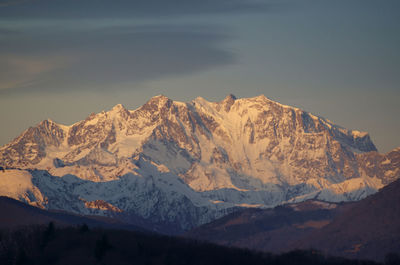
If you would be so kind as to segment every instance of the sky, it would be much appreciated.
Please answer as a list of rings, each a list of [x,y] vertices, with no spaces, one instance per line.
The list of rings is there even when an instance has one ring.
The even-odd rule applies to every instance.
[[[120,103],[129,109],[136,109],[152,97],[161,94],[178,101],[189,101],[199,96],[217,102],[232,93],[238,97],[252,97],[262,94],[283,104],[295,106],[328,119],[345,128],[367,131],[380,152],[386,152],[400,146],[400,12],[400,0],[148,0],[0,0],[0,145],[6,144],[26,129],[45,119],[68,125]]]

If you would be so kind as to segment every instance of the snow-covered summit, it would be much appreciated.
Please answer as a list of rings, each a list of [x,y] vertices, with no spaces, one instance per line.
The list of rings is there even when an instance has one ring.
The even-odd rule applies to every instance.
[[[147,218],[149,211],[161,220],[174,220],[184,227],[196,225],[195,219],[206,221],[230,211],[238,206],[269,207],[288,201],[298,201],[313,198],[330,201],[354,200],[362,198],[399,177],[399,148],[385,155],[377,153],[368,133],[345,129],[328,120],[297,108],[280,104],[262,95],[251,98],[240,98],[230,95],[217,102],[212,102],[200,97],[186,103],[172,100],[161,94],[152,98],[136,110],[128,110],[119,103],[108,111],[92,114],[85,119],[68,126],[46,120],[27,130],[8,144],[0,148],[0,166],[29,170],[45,170],[51,177],[45,176],[52,184],[44,183],[40,180],[44,175],[35,173],[32,182],[42,193],[41,206],[63,208],[65,204],[50,204],[49,198],[55,199],[54,190],[63,190],[65,198],[76,199],[75,212],[88,211],[84,205],[97,205],[91,201],[102,200],[126,212],[131,212]],[[145,204],[146,209],[130,205],[137,196],[145,196],[147,200],[157,200],[161,193],[169,203],[176,205],[187,200],[183,205],[192,212],[184,224],[176,219],[178,211],[166,213],[152,204]],[[140,183],[141,190],[136,189],[122,192],[118,183],[123,183],[131,177]],[[105,190],[91,195],[95,185],[101,185]],[[77,179],[72,183],[63,181],[66,176],[73,176]],[[205,218],[199,219],[198,212],[211,211]]]

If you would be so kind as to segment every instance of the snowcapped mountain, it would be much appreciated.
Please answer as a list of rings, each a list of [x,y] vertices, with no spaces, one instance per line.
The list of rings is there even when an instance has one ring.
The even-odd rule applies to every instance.
[[[210,102],[200,97],[188,103],[174,101],[164,96],[156,96],[136,110],[127,110],[121,105],[117,105],[109,111],[91,115],[83,121],[67,126],[46,120],[27,130],[11,142],[0,149],[0,165],[8,169],[0,175],[0,194],[12,197],[43,208],[68,210],[79,213],[115,216],[129,220],[129,216],[138,216],[154,223],[176,229],[187,229],[210,221],[233,211],[239,207],[272,207],[285,202],[297,202],[312,198],[329,201],[359,200],[400,177],[400,147],[387,154],[379,154],[367,133],[344,129],[327,120],[296,108],[283,105],[262,96],[251,98],[236,99],[233,95],[229,95],[221,102]]]

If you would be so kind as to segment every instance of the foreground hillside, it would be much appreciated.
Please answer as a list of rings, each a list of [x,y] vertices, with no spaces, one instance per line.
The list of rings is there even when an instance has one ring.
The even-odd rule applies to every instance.
[[[34,225],[43,225],[52,222],[60,226],[70,226],[84,223],[91,227],[116,228],[124,229],[128,230],[145,231],[142,227],[142,223],[138,220],[137,222],[138,226],[129,225],[118,220],[105,217],[93,216],[83,216],[60,211],[56,212],[37,208],[7,197],[0,196],[0,229],[16,229],[22,227]]]
[[[368,133],[343,128],[326,119],[297,108],[283,105],[264,96],[237,99],[231,94],[219,102],[211,102],[199,97],[189,102],[174,101],[164,96],[155,96],[136,110],[127,110],[120,104],[108,111],[90,115],[86,119],[68,126],[46,120],[28,129],[8,144],[0,148],[0,166],[6,169],[0,172],[0,195],[11,197],[42,208],[67,211],[87,215],[91,214],[115,217],[127,222],[137,217],[144,219],[159,231],[176,233],[204,224],[245,207],[269,208],[288,202],[298,202],[313,199],[335,202],[360,200],[400,177],[400,148],[385,154],[378,153]]]
[[[267,210],[247,210],[232,214],[188,232],[185,236],[229,246],[244,247],[266,251],[281,252],[293,249],[317,249],[327,254],[355,258],[383,260],[386,255],[391,252],[400,254],[400,181],[398,180],[385,187],[377,193],[357,202],[337,204],[318,201],[309,201],[290,205],[282,206]]]
[[[335,255],[343,255],[356,258],[364,258],[382,260],[388,252],[400,253],[400,181],[398,180],[380,190],[379,192],[353,204],[335,217],[333,221],[320,229],[314,231],[294,244],[293,248],[317,248],[325,252]]]
[[[206,264],[210,265],[217,264],[226,264],[233,265],[237,264],[302,265],[310,264],[319,265],[327,264],[332,265],[378,265],[379,263],[367,261],[359,261],[325,257],[314,251],[296,251],[281,255],[275,255],[234,248],[230,248],[183,239],[132,232],[113,230],[92,230],[83,225],[82,227],[57,229],[52,223],[45,227],[32,227],[12,232],[1,232],[0,243],[0,264],[4,265],[25,264],[38,264],[42,265],[49,264],[73,264],[77,265],[104,264],[116,265],[121,264],[186,264],[195,265]]]
[[[248,209],[234,213],[189,231],[184,236],[204,241],[217,243],[222,245],[253,249],[265,251],[278,252],[286,251],[290,249],[292,244],[307,235],[313,230],[326,225],[333,220],[333,219],[341,209],[342,205],[317,201],[309,201],[295,204],[276,207],[272,209]]]

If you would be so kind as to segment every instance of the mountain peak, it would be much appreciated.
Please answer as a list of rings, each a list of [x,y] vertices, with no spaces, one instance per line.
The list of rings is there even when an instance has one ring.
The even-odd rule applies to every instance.
[[[263,94],[261,94],[253,98],[249,98],[251,99],[255,99],[253,100],[259,101],[271,103],[276,104],[287,107],[294,108],[291,106],[284,105],[278,102],[267,97]]]
[[[155,96],[150,99],[147,103],[154,104],[162,104],[162,105],[167,102],[172,100],[167,97],[164,95],[160,94],[160,95]]]
[[[121,116],[126,117],[129,112],[122,104],[117,104],[110,110],[102,114],[106,114],[108,116],[113,117],[117,117]],[[95,114],[93,117],[92,115],[92,121],[96,116]]]
[[[38,124],[41,125],[56,124],[55,122],[48,118],[48,119],[43,120]]]
[[[229,101],[233,100],[233,101],[237,99],[237,97],[236,96],[232,94],[228,94],[223,101]]]
[[[266,99],[270,100],[263,94],[261,94],[257,96],[256,95],[255,99]]]
[[[116,105],[110,110],[114,111],[118,111],[122,109],[126,109],[125,108],[122,104],[118,104]]]
[[[225,111],[228,112],[229,112],[229,111],[231,107],[235,102],[236,98],[233,94],[229,94],[224,98],[225,99],[218,103],[221,104],[223,106]]]
[[[160,100],[165,101],[170,99],[166,96],[162,94],[158,94],[160,95],[157,95],[151,98],[150,101],[152,100],[156,100],[158,101]]]
[[[146,110],[151,112],[152,113],[162,108],[164,107],[162,106],[171,106],[173,101],[167,97],[163,95],[158,95],[153,97],[144,104],[141,108],[142,110]]]

